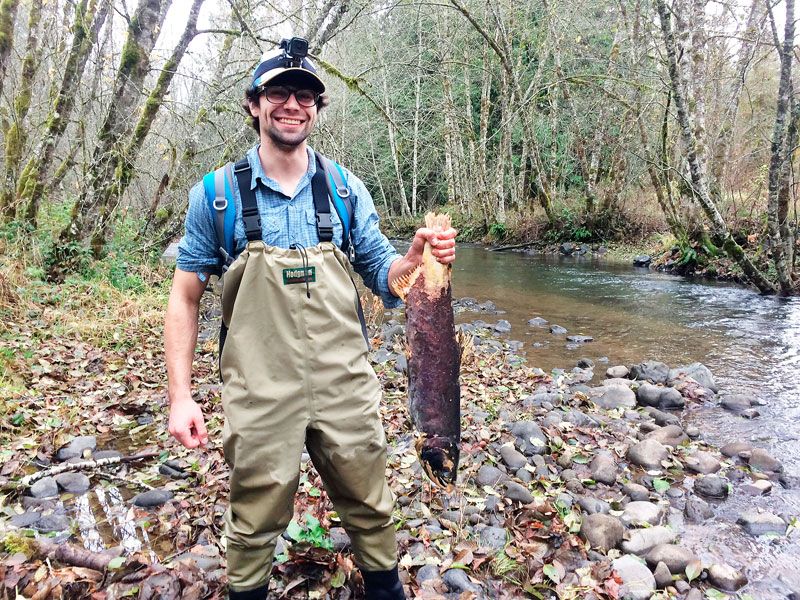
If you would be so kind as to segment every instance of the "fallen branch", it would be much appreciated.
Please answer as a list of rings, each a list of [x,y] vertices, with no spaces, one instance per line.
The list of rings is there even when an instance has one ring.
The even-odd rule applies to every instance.
[[[87,469],[94,469],[105,466],[120,463],[126,463],[153,458],[159,456],[159,452],[146,452],[134,455],[117,457],[110,457],[93,460],[88,460],[71,463],[64,463],[43,470],[24,477],[18,481],[7,484],[1,489],[4,491],[15,491],[27,488],[37,481],[45,477],[51,476],[66,472]]]
[[[57,544],[40,539],[36,541],[36,545],[41,555],[57,562],[71,566],[86,568],[102,572],[106,570],[110,561],[121,554],[122,549],[108,550],[101,553],[95,552],[67,543]]]
[[[495,248],[490,248],[490,251],[495,251],[499,252],[502,251],[515,249],[532,246],[534,245],[534,242],[525,242],[525,243],[503,246]]]

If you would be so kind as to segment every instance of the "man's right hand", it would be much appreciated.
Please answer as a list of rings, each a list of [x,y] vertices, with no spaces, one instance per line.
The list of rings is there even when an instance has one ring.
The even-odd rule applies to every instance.
[[[168,432],[187,448],[195,448],[200,445],[205,446],[209,440],[201,408],[193,399],[178,401],[173,401],[170,406]]]

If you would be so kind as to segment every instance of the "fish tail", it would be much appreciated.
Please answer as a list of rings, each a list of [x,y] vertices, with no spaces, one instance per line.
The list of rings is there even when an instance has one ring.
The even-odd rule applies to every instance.
[[[421,438],[417,444],[417,451],[421,464],[427,475],[433,482],[449,491],[456,482],[459,457],[459,445],[446,437],[435,436]]]

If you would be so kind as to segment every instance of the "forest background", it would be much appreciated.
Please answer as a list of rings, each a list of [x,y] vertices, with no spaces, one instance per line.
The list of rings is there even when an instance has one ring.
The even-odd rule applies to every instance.
[[[110,260],[122,280],[180,235],[189,188],[209,170],[241,155],[255,140],[240,108],[243,90],[262,52],[290,34],[306,36],[333,97],[311,143],[357,173],[367,184],[390,232],[410,231],[423,212],[435,207],[451,212],[463,239],[498,243],[640,241],[659,232],[671,267],[734,274],[766,293],[796,291],[797,206],[794,163],[800,108],[795,95],[794,1],[745,0],[721,3],[700,0],[523,2],[462,0],[378,3],[336,0],[272,3],[249,0],[48,0],[1,0],[0,5],[0,210],[6,253],[19,254],[32,275],[56,281],[97,268],[96,259]]]

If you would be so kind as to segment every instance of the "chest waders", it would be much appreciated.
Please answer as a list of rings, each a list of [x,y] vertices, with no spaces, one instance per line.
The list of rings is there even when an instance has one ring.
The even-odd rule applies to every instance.
[[[380,385],[367,359],[367,349],[359,317],[358,298],[351,277],[348,259],[331,241],[323,241],[313,248],[282,249],[264,244],[257,219],[245,222],[249,243],[225,273],[222,296],[223,320],[228,332],[220,360],[223,383],[222,400],[225,416],[223,439],[224,455],[230,467],[230,505],[225,518],[229,586],[234,593],[263,588],[268,581],[276,542],[292,518],[294,497],[299,483],[301,452],[306,448],[351,539],[355,559],[361,570],[377,572],[396,568],[396,544],[392,521],[393,497],[385,479],[386,443],[379,413]],[[248,213],[244,194],[243,215]]]

